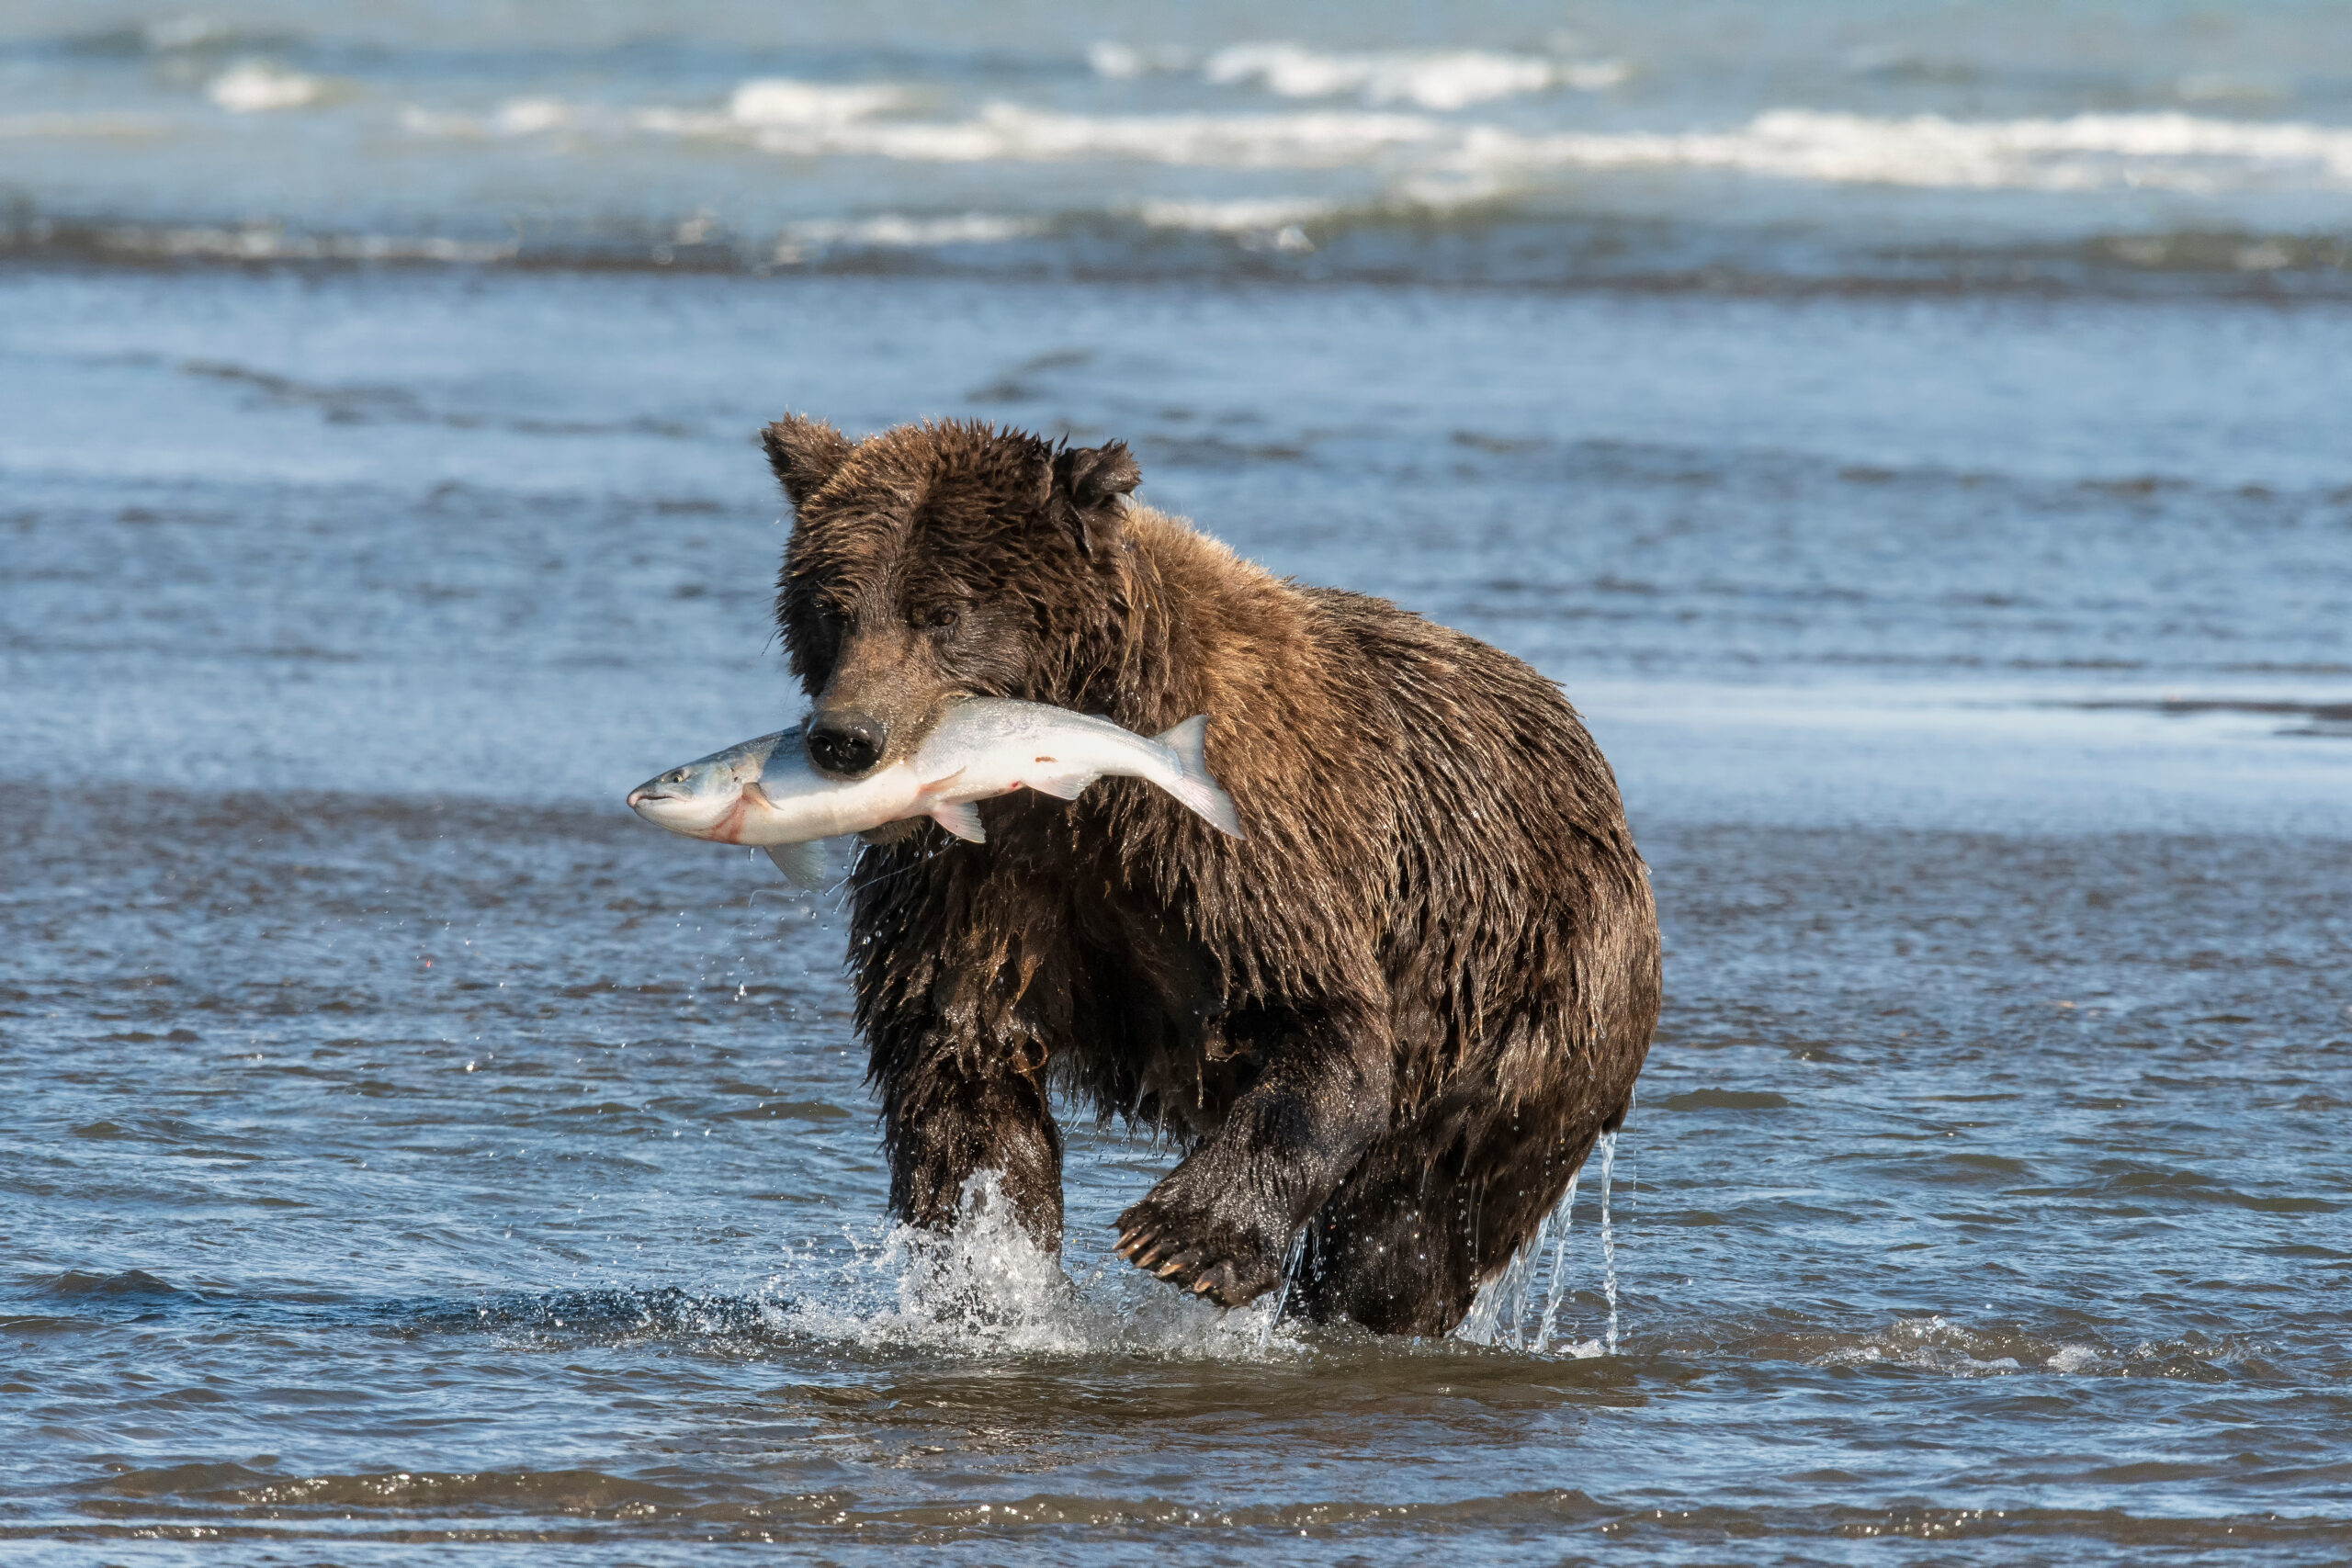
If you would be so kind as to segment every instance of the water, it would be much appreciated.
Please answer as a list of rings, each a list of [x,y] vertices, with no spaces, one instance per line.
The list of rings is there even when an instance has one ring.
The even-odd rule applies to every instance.
[[[1601,1168],[1600,1175],[1601,1193],[1600,1232],[1602,1260],[1602,1292],[1608,1314],[1604,1343],[1606,1352],[1614,1356],[1619,1349],[1620,1333],[1616,1246],[1611,1211],[1611,1190],[1617,1148],[1617,1134],[1608,1134],[1600,1145]]]
[[[839,1559],[869,1543],[975,1560],[1587,1561],[2339,1562],[2352,1550],[2343,1119],[2352,1090],[2352,334],[2341,7],[1696,7],[1196,8],[1167,20],[1080,8],[738,7],[640,7],[1,6],[0,287],[0,1043],[14,1095],[0,1289],[0,1554],[29,1561],[490,1562],[675,1562],[735,1541]],[[1110,1221],[1175,1155],[1071,1113],[1068,1256],[1038,1258],[981,1187],[954,1239],[894,1234],[831,910],[786,895],[764,860],[653,834],[617,803],[645,775],[792,716],[765,608],[781,530],[751,431],[789,407],[862,429],[941,413],[1134,443],[1145,491],[1282,571],[1386,594],[1514,650],[1565,683],[1616,765],[1667,927],[1668,1010],[1622,1142],[1486,1303],[1472,1338],[1403,1345],[1184,1301],[1109,1256]]]
[[[2333,0],[2203,8],[2178,4],[1793,6],[1482,3],[1476,6],[1211,5],[1150,12],[1110,5],[742,4],[506,6],[253,0],[187,13],[102,0],[69,7],[0,5],[8,248],[35,254],[109,259],[321,257],[740,270],[962,270],[1091,276],[1419,277],[1543,286],[1608,279],[1630,286],[2224,288],[2263,297],[2345,294],[2344,198],[2352,187],[2352,76],[2340,68],[2347,26]]]

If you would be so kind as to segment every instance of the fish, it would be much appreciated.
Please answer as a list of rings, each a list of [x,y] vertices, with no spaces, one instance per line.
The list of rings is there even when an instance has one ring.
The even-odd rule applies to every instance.
[[[986,841],[976,803],[1026,788],[1069,801],[1103,776],[1136,777],[1151,783],[1227,836],[1245,837],[1237,807],[1208,771],[1205,759],[1206,715],[1194,716],[1155,737],[1144,737],[1105,718],[1044,705],[977,697],[953,705],[910,758],[852,780],[818,772],[807,756],[804,726],[756,738],[662,773],[628,794],[627,805],[647,821],[684,837],[764,848],[786,877],[808,886],[822,879],[822,840],[927,815],[960,840]]]

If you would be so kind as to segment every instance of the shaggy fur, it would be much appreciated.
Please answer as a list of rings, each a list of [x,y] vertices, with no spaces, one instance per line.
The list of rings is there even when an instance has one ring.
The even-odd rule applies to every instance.
[[[1303,1230],[1295,1298],[1316,1317],[1348,1316],[1380,1332],[1442,1334],[1535,1230],[1601,1132],[1623,1118],[1657,1015],[1660,957],[1652,897],[1607,764],[1557,689],[1518,660],[1374,598],[1278,581],[1185,525],[1125,500],[1140,478],[1124,446],[1075,450],[971,423],[902,426],[854,445],[825,424],[789,417],[764,432],[765,449],[797,513],[776,600],[783,637],[815,713],[885,732],[884,761],[907,756],[948,702],[966,694],[1019,698],[1102,714],[1146,734],[1207,713],[1209,766],[1237,803],[1249,837],[1233,841],[1138,781],[1106,779],[1072,804],[1024,793],[984,805],[987,843],[960,843],[923,821],[878,833],[854,872],[851,963],[891,1162],[893,1210],[918,1224],[951,1224],[968,1177],[997,1170],[1023,1224],[1043,1246],[1059,1246],[1061,1141],[1048,1105],[1053,1089],[1170,1135],[1186,1157],[1118,1222],[1124,1257],[1228,1305],[1275,1286]]]

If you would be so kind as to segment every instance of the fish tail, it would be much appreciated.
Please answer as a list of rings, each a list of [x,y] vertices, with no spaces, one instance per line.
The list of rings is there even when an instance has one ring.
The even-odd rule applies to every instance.
[[[1209,716],[1200,715],[1182,721],[1154,739],[1170,753],[1177,765],[1179,778],[1165,786],[1169,794],[1220,830],[1238,839],[1245,837],[1235,803],[1208,772],[1204,748]]]

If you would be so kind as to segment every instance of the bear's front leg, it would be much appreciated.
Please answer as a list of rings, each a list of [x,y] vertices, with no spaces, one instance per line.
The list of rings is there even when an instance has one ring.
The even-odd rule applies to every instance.
[[[1061,1184],[1062,1143],[1045,1094],[1025,1057],[1014,1052],[977,1054],[941,1042],[895,1071],[883,1073],[885,1135],[892,1170],[891,1211],[911,1224],[942,1231],[954,1228],[967,1181],[978,1172],[1001,1173],[1001,1189],[1024,1233],[1049,1256],[1059,1251],[1063,1217]]]
[[[1385,1023],[1369,1009],[1295,1017],[1278,1033],[1260,1080],[1236,1100],[1223,1124],[1143,1200],[1119,1216],[1116,1251],[1129,1262],[1228,1307],[1241,1304],[1278,1284],[1289,1242],[1390,1122],[1394,1049]]]

